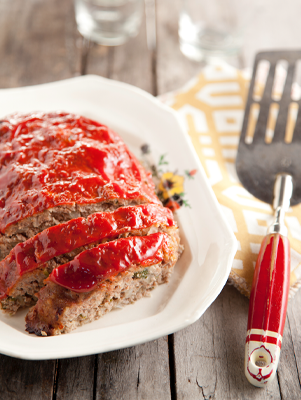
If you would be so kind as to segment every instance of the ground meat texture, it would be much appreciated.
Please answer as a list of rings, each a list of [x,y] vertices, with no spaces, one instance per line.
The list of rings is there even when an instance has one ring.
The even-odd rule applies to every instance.
[[[104,242],[116,239],[113,235],[112,237],[88,244],[75,249],[68,253],[56,257],[40,265],[39,267],[20,276],[17,271],[16,260],[12,261],[9,267],[10,280],[12,281],[8,283],[9,288],[6,292],[7,296],[0,300],[0,308],[6,313],[11,315],[15,314],[18,309],[34,305],[37,300],[36,294],[44,285],[44,280],[50,275],[54,268],[71,261],[75,257],[82,252],[93,248]],[[127,233],[118,234],[118,238],[133,236],[146,236],[158,232],[166,232],[170,235],[174,235],[177,230],[175,226],[169,228],[163,225],[154,225],[144,229],[128,231]]]
[[[154,187],[150,173],[146,172],[118,135],[107,127],[99,123],[77,115],[65,113],[34,113],[25,115],[16,114],[3,119],[0,129],[0,241],[1,258],[5,257],[16,244],[29,238],[46,228],[79,216],[86,216],[94,212],[131,204],[154,203],[161,204],[154,192]]]
[[[31,308],[26,317],[26,330],[39,336],[46,336],[57,335],[68,332],[83,324],[96,320],[114,308],[119,308],[132,303],[144,296],[149,296],[151,291],[158,285],[168,282],[174,266],[183,248],[179,244],[179,239],[178,232],[175,232],[172,237],[172,248],[168,256],[159,263],[147,266],[147,267],[140,265],[132,266],[116,275],[103,281],[95,288],[89,292],[79,293],[61,286],[49,280],[46,286],[39,292],[37,304]]]
[[[80,205],[75,204],[71,205],[64,205],[52,208],[24,219],[8,227],[4,234],[0,232],[0,260],[4,259],[17,244],[25,241],[48,228],[68,221],[76,218],[83,217],[85,218],[96,212],[107,212],[116,210],[120,207],[144,204],[144,202],[132,200],[132,201],[118,199],[94,204]]]
[[[65,113],[37,113],[24,115],[16,114],[3,119],[0,130],[0,306],[5,313],[13,314],[20,308],[32,306],[26,318],[26,327],[29,332],[44,336],[65,333],[84,323],[95,320],[113,308],[129,304],[143,296],[147,296],[156,285],[167,282],[173,268],[182,250],[179,239],[178,229],[171,215],[167,217],[168,222],[161,220],[166,211],[155,193],[155,187],[150,174],[141,165],[116,133],[102,124],[77,115]],[[104,248],[117,248],[122,242],[148,243],[153,237],[161,238],[164,244],[155,256],[141,262],[137,259],[130,261],[131,248],[127,249],[122,269],[114,271],[112,259],[108,255],[107,275],[97,275],[92,286],[78,292],[77,270],[70,267],[83,260],[86,254],[94,257]],[[158,221],[140,226],[131,226],[130,219],[125,218],[125,228],[95,238],[89,229],[81,235],[71,230],[76,219],[82,220],[83,225],[97,213],[112,214],[126,207],[137,208],[147,206],[154,208]],[[70,228],[71,236],[68,247],[62,252],[64,235],[58,231],[58,242],[45,248],[43,244],[51,242],[48,231],[66,223]],[[62,268],[71,273],[71,278],[62,283]],[[145,254],[151,254],[153,247],[145,245]],[[35,239],[40,234],[41,241]],[[29,253],[24,253],[25,246]],[[75,285],[70,288],[70,281]]]

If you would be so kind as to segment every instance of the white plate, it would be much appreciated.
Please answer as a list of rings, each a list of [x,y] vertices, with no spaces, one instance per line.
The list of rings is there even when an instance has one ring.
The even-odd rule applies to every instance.
[[[185,251],[176,266],[169,285],[160,285],[153,293],[151,298],[144,298],[122,309],[113,311],[97,321],[83,326],[68,334],[54,337],[37,337],[24,331],[24,319],[26,311],[19,312],[15,317],[7,317],[0,313],[0,353],[26,359],[48,359],[72,357],[100,353],[135,345],[158,338],[182,329],[196,321],[216,298],[222,289],[228,277],[236,249],[236,240],[220,210],[218,203],[209,185],[189,138],[176,113],[145,92],[129,85],[91,75],[38,86],[0,90],[0,119],[6,115],[14,112],[49,111],[61,110],[80,114],[107,124],[118,132],[136,155],[140,155],[140,146],[146,142],[150,145],[154,159],[158,160],[160,155],[165,154],[171,171],[198,170],[193,179],[185,179],[185,197],[192,206],[179,209],[177,214]]]

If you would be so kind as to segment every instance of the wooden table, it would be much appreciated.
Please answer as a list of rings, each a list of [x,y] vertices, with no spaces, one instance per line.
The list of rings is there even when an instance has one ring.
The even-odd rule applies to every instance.
[[[257,389],[251,386],[244,377],[244,342],[249,301],[232,287],[227,285],[214,303],[195,324],[172,335],[138,346],[108,353],[78,358],[42,361],[25,361],[0,355],[0,400],[45,399],[111,399],[191,400],[209,399],[300,399],[301,361],[301,315],[301,290],[289,304],[280,363],[276,378],[271,385],[263,389]],[[144,20],[139,36],[121,47],[109,48],[85,43],[76,29],[72,0],[0,0],[0,88],[6,88],[37,84],[59,80],[82,74],[96,74],[135,85],[155,95],[178,88],[199,71],[201,66],[186,59],[179,51],[177,32],[178,11],[174,0],[158,0],[156,6],[157,45],[148,47]],[[298,0],[266,0],[247,29],[244,47],[241,56],[234,62],[241,67],[251,66],[255,51],[263,48],[298,47],[301,42],[300,16],[301,4]],[[151,12],[155,0],[147,0],[148,8]],[[252,1],[252,8],[263,2]]]

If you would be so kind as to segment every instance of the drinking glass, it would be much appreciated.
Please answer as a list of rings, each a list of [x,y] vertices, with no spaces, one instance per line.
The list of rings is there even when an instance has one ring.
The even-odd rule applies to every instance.
[[[144,0],[74,0],[75,8],[75,14],[78,30],[84,37],[100,44],[111,46],[120,45],[127,41],[130,37],[134,37],[138,34],[141,22]]]
[[[243,40],[243,34],[244,28],[247,22],[246,14],[248,14],[246,7],[248,0],[181,0],[181,5],[179,21],[179,31],[180,49],[189,58],[199,61],[207,57],[216,56],[231,56],[237,54],[241,48]]]

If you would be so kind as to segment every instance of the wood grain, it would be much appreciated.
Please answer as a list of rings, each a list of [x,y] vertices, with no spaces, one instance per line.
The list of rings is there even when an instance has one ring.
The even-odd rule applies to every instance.
[[[95,356],[88,356],[86,357],[72,358],[59,360],[58,367],[55,390],[54,392],[56,400],[88,400],[93,398],[94,380]]]
[[[102,46],[95,43],[86,43],[86,50],[87,54],[85,58],[86,62],[86,65],[83,64],[82,72],[85,74],[94,74],[109,78],[111,73],[111,67],[113,63],[114,48],[110,47]],[[85,43],[85,41],[82,42]]]
[[[76,32],[73,7],[73,0],[50,0],[46,1],[40,0],[24,0],[2,1],[0,3],[0,49],[1,53],[0,88],[15,87],[43,83],[68,78],[78,73],[80,54],[75,50],[76,40],[80,35]]]
[[[299,290],[293,299],[290,300],[288,305],[286,325],[285,329],[287,333],[283,340],[285,346],[286,337],[289,336],[288,345],[291,351],[287,352],[286,347],[282,350],[280,361],[280,385],[283,396],[290,391],[295,397],[289,397],[292,398],[301,399],[301,342],[300,340],[301,324],[300,312],[301,308],[301,291]],[[282,369],[282,360],[286,359],[285,369]]]
[[[106,47],[95,44],[90,47],[87,62],[86,73],[91,74],[97,74],[109,78],[128,83],[138,87],[151,93],[153,92],[152,61],[152,55],[147,46],[147,42],[145,24],[145,17],[143,17],[143,22],[137,37],[131,38],[128,42],[121,46],[115,47]]]
[[[48,400],[52,399],[56,360],[46,361],[27,361],[0,355],[0,400],[39,400],[43,399]]]
[[[178,35],[178,24],[179,2],[175,2],[172,0],[161,0],[157,2],[157,55],[157,78],[158,94],[162,94],[182,87],[190,79],[196,75],[200,71],[202,64],[188,60],[181,52],[179,48]]]
[[[281,349],[280,359],[277,372],[280,390],[282,399],[296,399],[296,400],[301,398],[301,389],[299,380],[292,339],[288,318],[288,316],[286,320],[286,325],[283,333],[283,337]]]
[[[96,400],[109,400],[113,399],[128,400],[139,400],[146,399],[167,400],[171,398],[170,389],[167,337],[161,339],[137,346],[104,354],[98,356],[98,366],[96,396]]]
[[[176,368],[176,386],[177,400],[222,399],[281,399],[277,379],[269,386],[260,391],[249,384],[244,375],[244,352],[248,307],[248,300],[240,295],[234,287],[226,286],[217,299],[197,322],[191,326],[175,334],[174,345]]]
[[[291,331],[294,355],[298,372],[299,382],[301,381],[301,340],[300,342],[301,322],[300,314],[301,306],[301,292],[300,289],[293,299],[289,301],[287,314],[288,316],[288,329]]]

